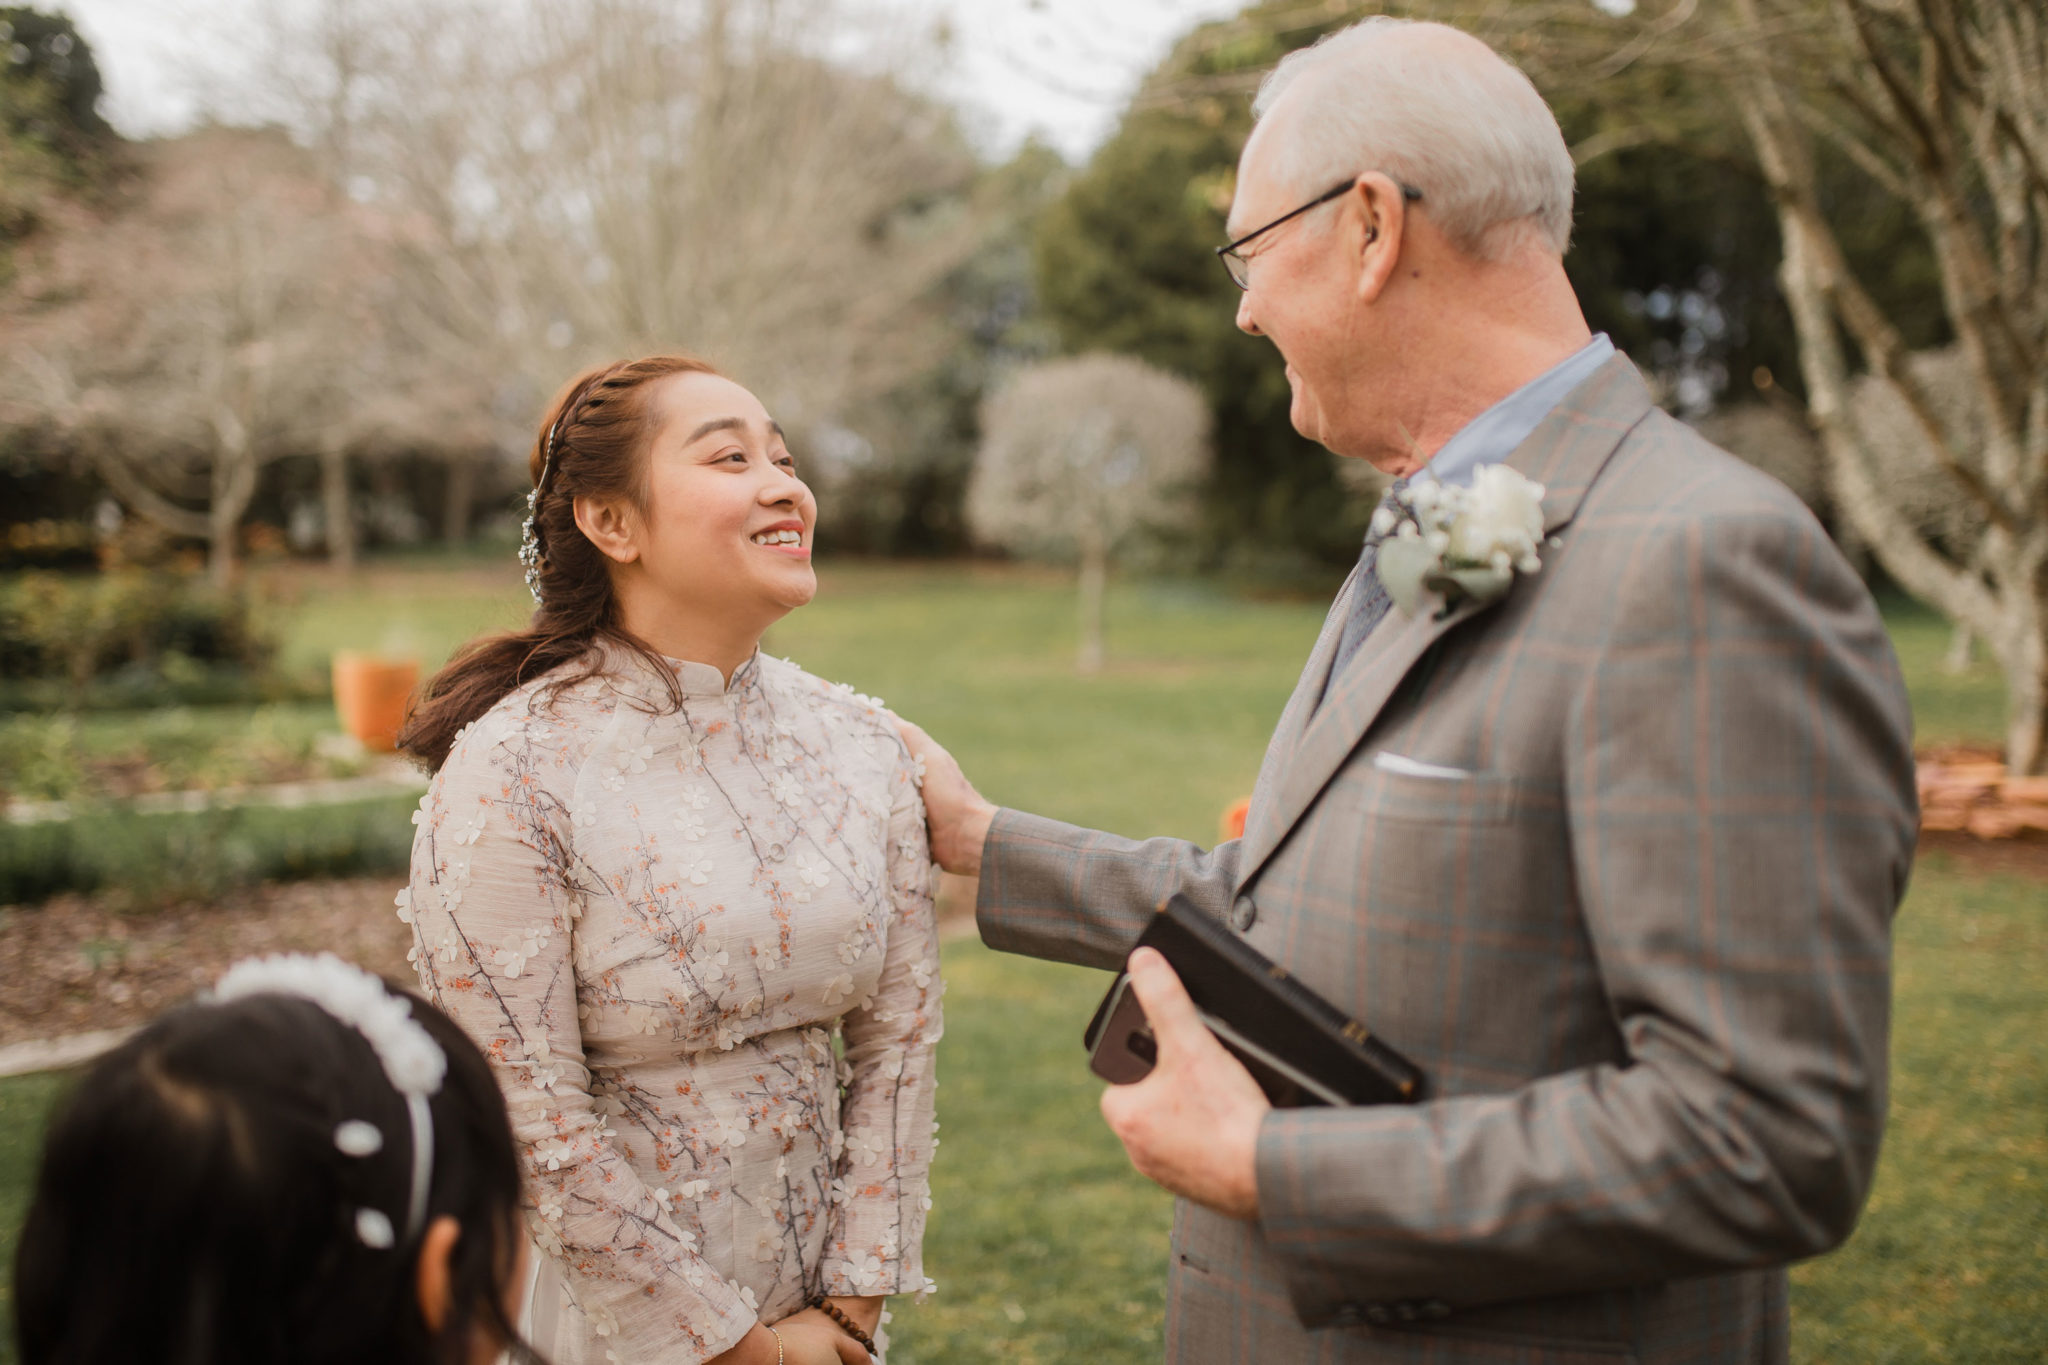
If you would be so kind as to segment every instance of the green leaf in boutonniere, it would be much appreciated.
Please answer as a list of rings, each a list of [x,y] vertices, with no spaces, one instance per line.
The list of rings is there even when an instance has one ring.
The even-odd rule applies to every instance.
[[[1415,615],[1427,590],[1425,578],[1438,567],[1439,555],[1426,541],[1415,535],[1394,535],[1383,541],[1376,554],[1375,570],[1394,605],[1407,617]]]

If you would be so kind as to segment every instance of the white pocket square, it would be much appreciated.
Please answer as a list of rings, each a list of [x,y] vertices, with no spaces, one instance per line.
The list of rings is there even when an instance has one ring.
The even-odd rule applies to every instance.
[[[1467,770],[1424,762],[1385,750],[1375,752],[1373,760],[1374,766],[1380,770],[1412,777],[1442,780],[1462,780],[1473,775]]]

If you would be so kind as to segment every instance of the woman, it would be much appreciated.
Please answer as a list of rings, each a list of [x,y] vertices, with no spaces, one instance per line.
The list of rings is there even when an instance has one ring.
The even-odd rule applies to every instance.
[[[502,1100],[479,1050],[442,1014],[332,956],[256,958],[233,967],[209,998],[166,1014],[93,1065],[53,1119],[17,1258],[15,1315],[22,1365],[268,1365],[285,1360],[310,1365],[480,1365],[534,1361],[512,1330],[523,1285],[519,1165]]]
[[[410,887],[400,898],[425,988],[494,1058],[527,1163],[540,1265],[530,1317],[534,1344],[561,1362],[864,1362],[887,1294],[926,1287],[921,1271],[940,989],[919,776],[880,704],[758,652],[763,630],[816,593],[810,557],[816,508],[776,426],[753,395],[696,361],[659,357],[595,369],[572,383],[549,413],[532,453],[532,516],[522,557],[539,606],[528,630],[479,642],[433,678],[401,742],[438,771],[419,815]]]

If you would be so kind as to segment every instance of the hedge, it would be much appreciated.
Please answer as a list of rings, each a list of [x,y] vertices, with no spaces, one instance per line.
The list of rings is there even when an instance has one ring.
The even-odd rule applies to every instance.
[[[112,805],[85,809],[68,819],[30,824],[0,823],[0,904],[32,903],[63,892],[122,890],[141,903],[207,897],[257,882],[402,872],[407,867],[414,829],[410,819],[418,798],[398,794],[342,804],[285,808],[249,805],[196,812],[141,814]]]

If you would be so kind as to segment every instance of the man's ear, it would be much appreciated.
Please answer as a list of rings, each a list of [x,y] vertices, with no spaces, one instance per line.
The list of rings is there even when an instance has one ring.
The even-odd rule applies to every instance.
[[[1408,203],[1398,183],[1381,172],[1368,172],[1359,177],[1347,199],[1357,210],[1350,228],[1353,235],[1346,244],[1357,252],[1356,293],[1362,303],[1375,303],[1395,273],[1406,237]]]
[[[580,496],[573,501],[574,516],[577,526],[601,553],[621,564],[635,562],[641,554],[635,534],[639,523],[629,506],[621,501]]]
[[[452,1307],[452,1254],[461,1234],[460,1226],[453,1216],[443,1215],[435,1218],[428,1226],[422,1239],[416,1267],[416,1292],[423,1320],[431,1333],[438,1335],[447,1321]]]

